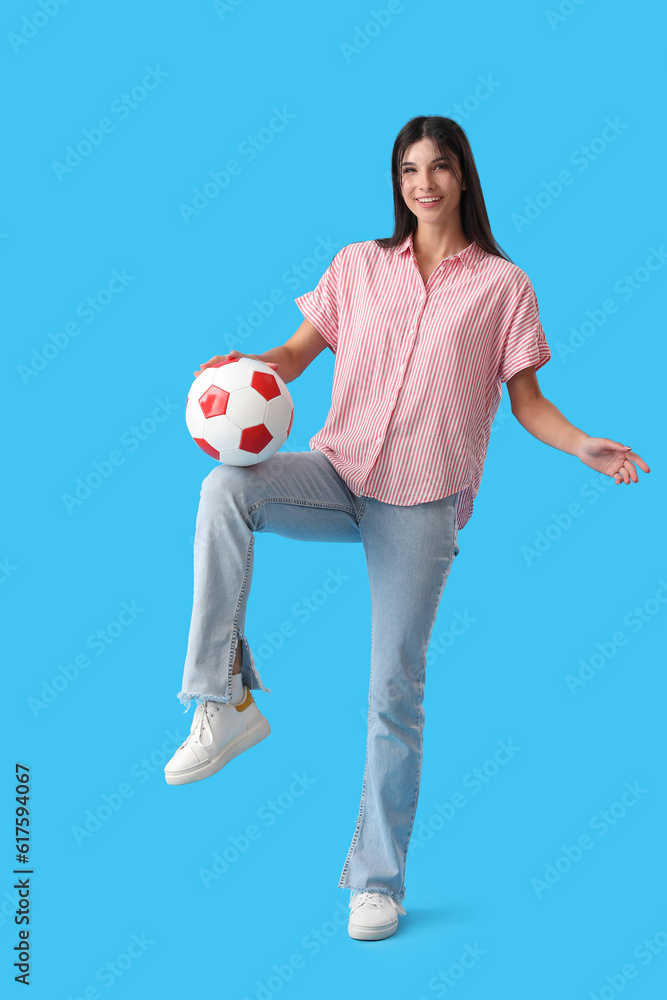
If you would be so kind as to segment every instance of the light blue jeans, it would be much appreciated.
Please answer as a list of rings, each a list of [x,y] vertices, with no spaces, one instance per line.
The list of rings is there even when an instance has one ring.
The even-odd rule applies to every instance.
[[[188,706],[192,700],[230,701],[233,663],[238,642],[242,643],[242,681],[248,688],[265,690],[244,633],[247,600],[252,576],[254,532],[272,532],[285,537],[307,541],[360,542],[364,547],[370,584],[371,608],[371,652],[367,750],[360,806],[352,841],[338,887],[385,892],[401,902],[405,894],[405,866],[417,805],[421,775],[424,720],[423,698],[427,649],[446,580],[458,551],[456,517],[457,494],[435,501],[408,506],[391,505],[372,498],[353,494],[322,451],[280,452],[260,464],[248,467],[216,466],[203,482],[195,532],[193,610],[180,700]]]

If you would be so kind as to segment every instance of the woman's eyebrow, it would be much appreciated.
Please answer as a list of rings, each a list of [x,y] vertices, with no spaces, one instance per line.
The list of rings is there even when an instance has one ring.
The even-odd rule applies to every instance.
[[[441,161],[446,161],[446,158],[441,156],[432,160],[431,163],[435,163]],[[417,164],[411,161],[403,161],[402,166],[411,165],[413,166]]]

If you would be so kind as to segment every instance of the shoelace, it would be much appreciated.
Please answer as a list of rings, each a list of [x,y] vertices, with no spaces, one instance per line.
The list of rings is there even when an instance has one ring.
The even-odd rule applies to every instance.
[[[185,747],[192,741],[200,742],[203,734],[203,728],[206,717],[206,702],[202,702],[197,705],[195,711],[192,725],[190,733],[180,747]]]
[[[183,746],[187,745],[189,741],[196,741],[201,743],[203,732],[204,722],[207,717],[207,708],[208,702],[200,702],[197,705],[193,719],[192,727],[190,733],[182,745]]]
[[[199,719],[193,719],[193,725],[191,734],[200,744],[203,733],[203,727],[207,709],[206,702],[203,702],[197,706],[196,713],[199,712]]]
[[[371,891],[363,891],[358,893],[350,901],[350,907],[355,909],[361,904],[368,903],[390,915],[392,906],[396,908],[401,914],[406,915],[406,911],[402,905],[392,897],[385,893],[379,893]]]

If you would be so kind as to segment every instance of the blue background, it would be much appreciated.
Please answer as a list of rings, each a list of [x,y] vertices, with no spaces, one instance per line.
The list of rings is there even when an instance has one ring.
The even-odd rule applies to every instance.
[[[401,998],[514,998],[662,997],[667,979],[667,909],[665,905],[664,662],[667,580],[662,483],[664,324],[664,148],[658,41],[664,31],[663,13],[650,3],[513,3],[272,3],[266,0],[175,4],[7,2],[3,9],[6,155],[1,247],[8,313],[2,390],[7,417],[2,593],[8,633],[3,767],[2,974],[14,994],[13,808],[15,760],[31,766],[33,998],[183,996],[193,991],[228,998],[394,995]],[[448,114],[464,126],[475,156],[495,238],[533,281],[552,359],[537,375],[544,394],[579,428],[632,445],[653,470],[625,487],[528,435],[512,416],[506,391],[494,426],[482,486],[435,623],[429,657],[424,767],[399,932],[376,945],[351,941],[346,932],[348,892],[336,887],[354,829],[364,771],[371,604],[362,547],[258,536],[246,630],[270,694],[256,693],[273,735],[208,782],[167,787],[161,768],[191,726],[178,701],[192,599],[192,545],[200,482],[213,466],[188,436],[182,412],[194,369],[216,352],[260,353],[287,340],[303,320],[293,298],[313,288],[332,256],[315,261],[314,249],[392,234],[390,152],[398,129],[418,114]],[[328,412],[334,357],[326,350],[290,388],[297,412],[287,449],[304,451]],[[232,159],[241,166],[194,215],[182,209]],[[317,593],[330,571],[348,578],[306,619],[294,606]],[[243,322],[278,289],[285,298],[245,336]],[[86,130],[98,141],[65,170],[58,167]],[[78,504],[66,501],[97,464],[99,482]],[[152,88],[122,105],[152,68]],[[123,290],[106,294],[114,270],[126,276]],[[571,691],[566,678],[582,670],[590,679]],[[618,124],[612,141],[599,141],[608,118]],[[274,637],[286,622],[296,630],[281,646]],[[458,792],[465,801],[448,820],[446,805]],[[500,740],[517,749],[494,765]],[[568,168],[573,181],[558,192],[557,175]],[[277,108],[288,121],[270,131]],[[262,137],[252,159],[247,137]]]

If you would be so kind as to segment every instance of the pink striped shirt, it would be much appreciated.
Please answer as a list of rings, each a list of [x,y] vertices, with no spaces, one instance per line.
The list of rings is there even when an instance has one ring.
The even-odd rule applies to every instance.
[[[323,451],[355,496],[365,495],[394,505],[411,505],[443,498],[458,491],[457,526],[460,530],[469,519],[479,489],[493,421],[502,396],[502,383],[527,366],[539,368],[552,357],[539,318],[537,299],[529,278],[518,266],[485,251],[474,241],[459,253],[441,260],[424,286],[410,235],[397,248],[383,249],[370,240],[348,244],[336,253],[315,289],[294,299],[301,312],[316,328],[336,356],[330,410],[323,428],[310,439],[310,449]]]

